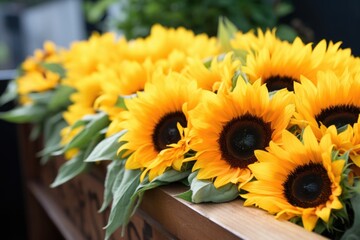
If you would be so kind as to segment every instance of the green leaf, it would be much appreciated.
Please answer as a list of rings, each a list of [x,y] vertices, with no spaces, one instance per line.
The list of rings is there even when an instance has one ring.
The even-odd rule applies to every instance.
[[[61,64],[55,63],[41,63],[41,66],[47,70],[57,74],[62,78],[65,78],[66,76],[66,71]]]
[[[136,210],[141,202],[143,195],[146,191],[157,187],[163,185],[179,181],[185,178],[189,175],[190,171],[181,172],[171,169],[154,179],[153,181],[149,182],[147,177],[140,184],[140,177],[141,171],[137,171],[136,173],[128,173],[129,170],[125,170],[124,177],[122,182],[118,188],[114,190],[115,192],[113,205],[117,198],[116,194],[117,192],[118,196],[123,198],[120,205],[111,211],[110,216],[115,209],[117,213],[113,213],[113,219],[108,223],[111,223],[111,228],[109,231],[107,228],[106,239],[108,239],[113,232],[119,227],[122,226],[122,234],[124,234],[124,227],[128,224],[129,220]],[[123,182],[126,182],[130,180],[131,181],[131,186],[130,190],[122,190],[123,186]],[[125,175],[132,174],[130,178]],[[132,193],[130,197],[128,195],[132,190]],[[116,224],[112,222],[117,221]],[[135,189],[131,188],[135,186]],[[128,180],[123,180],[125,179],[130,179]]]
[[[137,96],[136,92],[135,94],[127,95],[123,95],[119,96],[115,105],[117,107],[127,110],[126,103],[125,104],[125,99],[129,99],[136,98]]]
[[[43,106],[45,109],[47,104],[48,104],[52,97],[53,93],[53,91],[43,91],[45,92],[40,92],[32,93],[28,94],[29,97],[32,101],[33,99],[34,104],[39,105],[43,105]]]
[[[233,49],[235,56],[239,59],[242,64],[242,65],[246,65],[246,59],[248,52],[244,50],[240,49]]]
[[[282,3],[277,4],[274,10],[275,10],[275,13],[277,17],[283,17],[291,13],[294,9],[292,4],[284,2],[280,2]]]
[[[345,232],[341,238],[341,240],[357,240],[360,235],[360,195],[358,192],[351,200],[352,210],[353,208],[354,214],[354,218],[352,227],[345,231]]]
[[[90,154],[99,143],[100,142],[104,139],[104,133],[101,132],[103,131],[97,131],[93,136],[88,142],[85,146],[85,150],[84,159],[85,160]]]
[[[140,196],[146,191],[160,186],[179,181],[189,176],[190,172],[190,170],[182,172],[174,170],[175,169],[170,169],[166,171],[161,175],[153,179],[153,180],[149,182],[148,178],[146,177],[136,190],[136,191],[132,197],[134,200]]]
[[[31,131],[29,137],[30,141],[34,141],[39,138],[42,132],[42,124],[40,123],[33,123],[31,129]]]
[[[61,135],[60,133],[63,128],[67,126],[67,125],[66,121],[62,118],[62,112],[59,113],[47,119],[44,123],[43,138],[44,136],[44,148],[39,152],[37,154],[38,157],[41,157],[41,161],[40,159],[41,164],[46,164],[52,155],[52,153],[61,149],[62,147],[60,143],[61,141]]]
[[[232,49],[230,42],[230,41],[238,30],[236,26],[229,20],[225,17],[221,17],[219,18],[218,33],[218,38],[222,47],[225,52],[231,51]]]
[[[14,80],[10,80],[12,81],[9,81],[6,88],[4,93],[1,95],[0,100],[0,105],[3,105],[11,101],[14,101],[17,97],[18,95],[16,81]]]
[[[18,106],[11,110],[6,112],[0,113],[0,119],[11,122],[16,123],[35,123],[40,121],[43,120],[46,114],[46,108],[43,106],[36,105],[32,104],[28,104],[30,105]]]
[[[115,105],[117,107],[127,110],[127,108],[125,102],[125,98],[121,96],[119,96]]]
[[[102,140],[94,149],[86,159],[85,162],[91,162],[107,160],[116,160],[120,157],[117,156],[117,152],[121,144],[118,140],[126,131],[124,130],[122,131]]]
[[[43,126],[44,124],[44,127],[43,134],[45,145],[49,138],[50,139],[54,134],[54,128],[56,124],[60,122],[63,123],[64,121],[63,117],[63,113],[61,112],[56,114],[55,114],[51,116],[46,119],[45,120]]]
[[[64,85],[59,85],[54,91],[52,97],[47,106],[50,111],[58,111],[62,109],[64,109],[69,105],[71,104],[70,97],[71,94],[75,92],[75,89],[71,87]]]
[[[131,204],[131,197],[140,183],[140,178],[141,170],[129,170],[125,169],[121,182],[115,190],[114,188],[113,196],[113,200],[107,225],[105,227],[106,230],[105,239],[109,239],[112,233],[113,233],[121,226],[125,226],[128,222],[130,218],[131,211],[133,207]]]
[[[232,82],[232,90],[234,90],[237,84],[237,81],[244,81],[248,83],[248,81],[247,76],[241,71],[239,70],[235,72],[234,75],[231,80]]]
[[[135,212],[140,203],[145,192],[145,191],[156,188],[157,187],[180,181],[188,177],[191,171],[192,170],[181,171],[177,171],[173,169],[169,169],[159,176],[150,181],[150,183],[148,177],[145,178],[138,187],[135,192],[131,198],[132,205],[134,206],[131,212]]]
[[[189,175],[190,189],[192,191],[192,195],[191,200],[193,203],[212,202],[227,202],[233,200],[239,196],[239,192],[236,185],[230,183],[218,188],[215,187],[212,181],[206,180],[201,180],[197,179],[198,170],[194,172]]]
[[[177,197],[189,202],[192,202],[192,190],[187,190],[189,191],[186,191],[177,195]]]
[[[81,126],[83,126],[87,124],[91,121],[90,119],[86,119],[83,117],[82,119],[78,120],[72,125],[71,124],[71,128],[72,130],[77,128]]]
[[[155,178],[150,182],[149,182],[145,180],[144,179],[143,184],[140,185],[138,190],[136,191],[139,191],[143,189],[147,190],[153,188],[155,188],[150,185],[156,185],[156,187],[159,186],[175,182],[179,181],[189,176],[191,170],[183,171],[177,171],[173,169],[169,169],[159,176]]]
[[[84,3],[85,8],[86,18],[90,23],[98,23],[108,8],[112,3],[116,2],[116,0],[101,0],[103,1],[91,2],[88,1]]]
[[[121,161],[117,160],[116,161],[112,161],[107,167],[107,172],[104,185],[104,197],[102,205],[99,211],[99,212],[103,212],[110,204],[113,198],[113,191],[119,187],[125,171],[124,164],[125,166],[125,161],[119,160]]]
[[[280,24],[277,28],[276,34],[280,39],[290,41],[288,42],[293,42],[293,41],[297,36],[297,34],[295,30],[289,26],[284,24]]]
[[[82,151],[70,160],[66,161],[59,169],[56,177],[54,181],[50,186],[54,188],[72,179],[76,176],[85,171],[88,166],[89,163],[85,163],[83,160],[84,155],[84,151]]]
[[[94,114],[91,119],[85,126],[65,147],[63,151],[66,151],[73,148],[84,148],[93,137],[93,136],[104,128],[109,124],[109,120],[107,115],[105,113],[101,112],[100,113]]]

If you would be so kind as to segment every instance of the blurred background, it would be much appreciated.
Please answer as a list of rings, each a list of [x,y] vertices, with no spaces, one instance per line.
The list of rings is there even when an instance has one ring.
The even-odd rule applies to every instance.
[[[4,91],[8,81],[14,77],[15,70],[26,57],[32,55],[35,49],[42,48],[44,41],[51,40],[58,46],[69,47],[73,41],[87,39],[91,33],[112,31],[130,38],[146,36],[154,23],[159,23],[165,26],[174,27],[182,26],[192,30],[196,33],[206,33],[212,36],[216,36],[219,16],[224,16],[228,18],[242,31],[259,28],[263,29],[276,27],[278,36],[283,39],[291,41],[298,35],[304,42],[317,42],[323,39],[342,42],[342,48],[351,48],[355,56],[360,56],[360,32],[357,28],[360,24],[360,1],[356,0],[223,0],[200,0],[196,1],[188,0],[0,0],[0,94]],[[0,208],[4,221],[2,235],[3,239],[26,239],[27,235],[21,167],[19,159],[17,132],[16,125],[0,121],[1,141],[1,198]],[[1,107],[0,111],[6,111],[13,107],[14,103],[9,103]]]

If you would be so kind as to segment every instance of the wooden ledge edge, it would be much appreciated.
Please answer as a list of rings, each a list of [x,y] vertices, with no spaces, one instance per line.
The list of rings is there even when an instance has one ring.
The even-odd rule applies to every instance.
[[[176,195],[185,191],[187,189],[182,185],[176,183],[154,189],[145,193],[141,206],[141,208],[155,219],[179,239],[192,239],[195,235],[197,239],[243,239],[247,240],[254,239],[285,240],[292,239],[302,239],[323,240],[327,238],[313,232],[310,232],[299,226],[290,222],[277,220],[274,217],[263,210],[253,207],[244,207],[241,199],[225,203],[205,203],[197,204],[191,203],[177,197]]]

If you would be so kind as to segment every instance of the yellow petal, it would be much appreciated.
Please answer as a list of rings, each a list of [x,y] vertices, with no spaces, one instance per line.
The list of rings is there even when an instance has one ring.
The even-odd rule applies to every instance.
[[[305,229],[309,231],[312,231],[314,228],[317,222],[318,218],[318,216],[310,214],[306,214],[305,216],[305,213],[302,217],[302,221]]]
[[[328,222],[330,216],[331,210],[330,208],[324,207],[320,210],[317,210],[316,213],[316,215],[320,217],[323,221]]]

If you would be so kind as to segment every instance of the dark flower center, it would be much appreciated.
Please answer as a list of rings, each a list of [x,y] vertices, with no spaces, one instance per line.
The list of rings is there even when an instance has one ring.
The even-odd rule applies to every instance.
[[[325,204],[331,195],[331,182],[329,178],[326,170],[323,165],[316,163],[310,163],[305,165],[299,166],[288,175],[287,180],[283,183],[284,193],[286,198],[291,205],[300,207],[305,208],[309,208],[318,206],[322,204]]]
[[[263,82],[266,83],[267,88],[269,92],[279,90],[285,88],[287,88],[288,91],[294,91],[294,84],[293,86],[294,81],[298,81],[293,78],[285,76],[281,76],[277,75],[276,76],[272,76],[268,78]]]
[[[186,127],[187,125],[187,121],[185,115],[181,112],[174,112],[164,115],[155,127],[154,133],[153,133],[152,137],[155,149],[159,152],[164,149],[168,147],[166,146],[173,143],[177,143],[181,138],[180,134],[178,130],[177,125],[178,121],[180,123],[182,127]]]
[[[246,168],[250,164],[256,162],[257,160],[254,154],[254,150],[260,149],[263,150],[267,147],[271,139],[272,131],[270,123],[264,122],[261,118],[248,114],[233,119],[226,124],[223,128],[218,141],[222,157],[225,160],[233,167]]]
[[[320,114],[316,115],[315,117],[319,125],[321,123],[328,127],[332,125],[336,125],[336,128],[340,128],[348,124],[352,125],[357,122],[360,111],[360,109],[358,106],[348,105],[339,105],[335,106],[331,106],[321,111]]]

